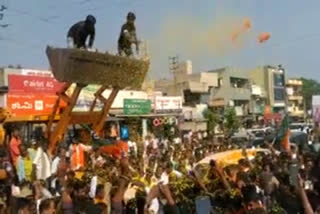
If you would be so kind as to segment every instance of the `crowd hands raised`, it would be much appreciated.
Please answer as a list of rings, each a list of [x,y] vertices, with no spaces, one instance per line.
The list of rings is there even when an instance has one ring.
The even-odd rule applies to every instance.
[[[318,154],[301,152],[294,146],[290,152],[278,152],[273,149],[272,145],[266,142],[271,152],[258,152],[254,159],[249,158],[244,149],[244,157],[234,164],[222,166],[212,159],[207,165],[195,165],[202,159],[216,153],[234,149],[234,145],[227,139],[223,139],[220,143],[214,143],[204,135],[197,133],[186,137],[167,140],[148,136],[142,143],[127,142],[130,148],[128,154],[124,154],[118,159],[104,154],[97,148],[91,148],[89,143],[76,138],[70,145],[62,144],[54,156],[48,156],[46,147],[47,143],[45,138],[41,138],[28,142],[22,142],[17,130],[12,133],[10,143],[0,149],[0,184],[1,190],[0,213],[17,213],[21,214],[36,213],[44,214],[63,213],[112,213],[116,214],[169,213],[181,214],[186,213],[255,213],[259,214],[268,213],[285,213],[289,214],[302,213],[311,214],[320,212],[320,160]]]

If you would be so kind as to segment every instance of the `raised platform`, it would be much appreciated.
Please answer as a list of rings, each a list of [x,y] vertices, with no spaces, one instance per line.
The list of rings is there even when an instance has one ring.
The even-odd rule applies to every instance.
[[[123,88],[137,89],[141,88],[142,84],[147,73],[150,65],[149,61],[145,61],[112,55],[106,53],[91,52],[79,49],[55,48],[48,46],[46,51],[53,74],[56,79],[61,82],[84,84],[82,85],[94,84],[107,86],[111,88],[116,88],[125,89]]]

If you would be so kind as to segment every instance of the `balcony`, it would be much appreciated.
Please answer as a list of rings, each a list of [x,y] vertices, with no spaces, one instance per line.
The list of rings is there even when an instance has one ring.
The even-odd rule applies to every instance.
[[[289,108],[288,106],[288,111],[291,116],[303,116],[304,114],[304,110],[301,108],[299,108],[295,106],[290,106]]]
[[[288,100],[292,101],[297,100],[298,101],[302,101],[303,100],[303,96],[299,95],[289,95],[288,98]]]
[[[287,83],[287,85],[296,86],[302,86],[303,84],[304,83],[300,80],[296,79],[289,79]]]
[[[232,100],[250,100],[251,94],[251,90],[248,88],[230,88],[230,90],[228,90],[229,96]]]
[[[222,98],[217,98],[215,99],[211,99],[208,103],[209,106],[216,107],[221,107],[225,105],[225,100]]]

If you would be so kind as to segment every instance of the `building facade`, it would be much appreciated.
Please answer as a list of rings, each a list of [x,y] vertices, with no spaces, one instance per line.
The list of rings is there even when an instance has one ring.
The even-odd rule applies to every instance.
[[[234,107],[238,116],[245,116],[249,114],[249,104],[251,96],[250,82],[248,76],[247,71],[245,70],[227,67],[220,69],[214,70],[210,70],[209,73],[214,73],[218,75],[218,86],[211,89],[210,94],[209,105],[214,108],[223,109],[228,106]]]
[[[268,106],[275,113],[279,113],[286,112],[287,95],[286,94],[286,86],[285,82],[286,76],[285,70],[280,66],[276,67],[267,65],[268,66],[264,66],[258,67],[250,71],[248,75],[251,81],[251,85],[259,88],[260,92],[256,98],[258,99],[260,105]]]
[[[302,92],[303,83],[300,79],[296,79],[293,78],[289,79],[288,80],[286,85],[287,89],[288,101],[288,112],[291,117],[299,119],[304,118],[305,114],[304,108],[304,104]]]
[[[205,131],[207,128],[207,124],[202,114],[203,110],[207,108],[207,105],[209,101],[211,89],[218,86],[218,74],[209,72],[193,73],[192,68],[192,61],[185,61],[176,65],[174,69],[172,69],[173,73],[173,79],[165,79],[159,80],[155,82],[155,90],[162,91],[164,95],[169,96],[181,96],[183,99],[183,109],[184,121],[179,128],[184,131]]]
[[[155,91],[162,91],[164,95],[171,96],[182,96],[185,105],[190,106],[194,106],[198,104],[207,104],[209,99],[210,89],[218,86],[218,74],[210,72],[192,73],[192,65],[191,61],[186,61],[177,65],[177,68],[173,72],[173,79],[165,79],[159,80],[155,82]]]
[[[182,63],[178,64],[173,74],[174,78],[171,80],[161,80],[156,82],[156,90],[159,90],[170,96],[182,96],[184,105],[190,107],[194,107],[198,104],[206,104],[211,108],[215,109],[222,113],[226,107],[234,107],[237,115],[242,116],[252,115],[253,116],[263,116],[271,120],[280,118],[281,114],[287,112],[287,105],[291,113],[295,110],[293,114],[300,114],[301,106],[298,108],[296,107],[302,103],[293,100],[301,100],[301,98],[286,94],[286,72],[284,68],[280,66],[269,66],[271,65],[262,66],[252,69],[243,69],[231,67],[226,67],[219,69],[210,70],[206,72],[196,73],[192,73],[192,65],[190,60]],[[293,91],[298,90],[295,85]]]

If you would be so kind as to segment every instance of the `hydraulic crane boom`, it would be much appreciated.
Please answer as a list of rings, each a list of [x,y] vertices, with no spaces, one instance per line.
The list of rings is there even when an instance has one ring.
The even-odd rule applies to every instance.
[[[77,49],[68,49],[47,47],[47,55],[54,75],[57,80],[66,83],[62,90],[58,92],[58,98],[54,107],[52,114],[49,119],[47,133],[49,140],[49,153],[53,154],[58,143],[60,143],[67,129],[69,124],[91,123],[95,132],[99,134],[102,130],[112,104],[120,90],[127,88],[137,89],[141,87],[149,67],[149,61],[144,61],[106,54],[86,51]],[[71,112],[76,104],[81,91],[88,84],[102,85],[95,94],[95,98],[91,106],[90,111],[86,112]],[[67,105],[61,114],[60,119],[54,128],[53,122],[61,100],[67,102]],[[98,113],[93,111],[98,99],[103,103],[103,109]],[[71,95],[67,95],[66,92],[73,83],[77,84]],[[112,91],[108,98],[103,97],[103,92],[110,87]]]

